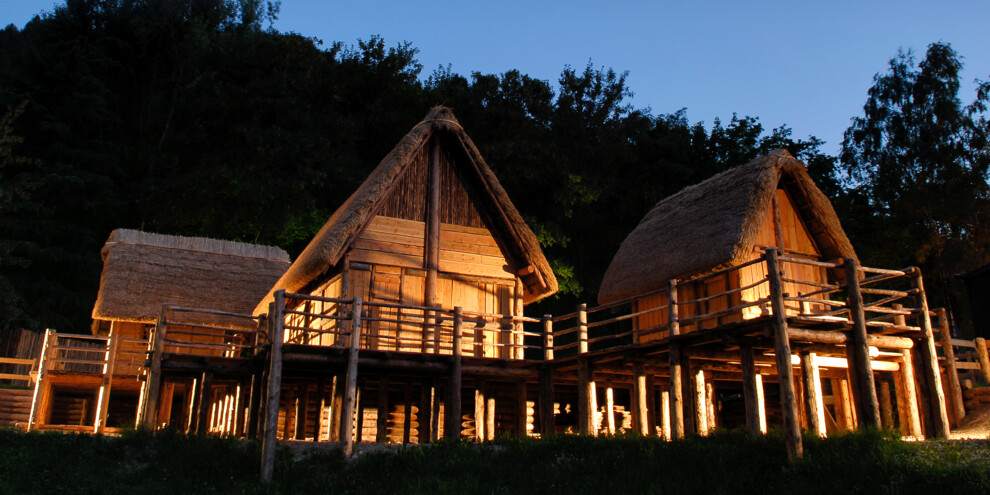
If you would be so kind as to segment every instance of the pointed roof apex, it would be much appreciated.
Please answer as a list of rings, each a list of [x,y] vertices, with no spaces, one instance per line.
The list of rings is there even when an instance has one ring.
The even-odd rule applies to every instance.
[[[774,156],[793,159],[794,158],[788,150],[784,148],[773,149],[769,154],[770,156]]]

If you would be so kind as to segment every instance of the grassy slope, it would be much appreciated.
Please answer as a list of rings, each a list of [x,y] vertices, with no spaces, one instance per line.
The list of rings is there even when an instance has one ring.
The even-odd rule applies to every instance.
[[[405,493],[797,493],[808,494],[821,493],[990,493],[990,441],[904,443],[877,433],[860,433],[824,440],[806,439],[806,459],[792,467],[785,463],[783,441],[775,437],[754,440],[741,433],[730,432],[673,443],[634,437],[594,439],[570,436],[544,441],[501,441],[491,445],[450,444],[365,454],[349,464],[338,455],[317,454],[303,461],[292,462],[287,452],[280,452],[274,484],[265,488],[256,482],[259,454],[256,444],[211,438],[192,438],[166,433],[153,438],[135,433],[116,439],[83,435],[29,434],[0,429],[0,492],[5,493]]]

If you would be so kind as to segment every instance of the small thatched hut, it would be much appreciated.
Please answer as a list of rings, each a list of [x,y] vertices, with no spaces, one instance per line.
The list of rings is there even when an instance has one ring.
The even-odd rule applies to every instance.
[[[666,305],[666,294],[652,294],[665,289],[669,279],[689,280],[749,261],[761,255],[763,248],[774,247],[787,256],[816,260],[857,257],[830,202],[809,177],[805,165],[782,149],[724,172],[671,196],[657,204],[623,242],[607,270],[599,291],[599,302],[605,304],[633,298],[639,311]],[[679,300],[691,300],[748,286],[765,276],[765,265],[754,266],[679,288]],[[769,288],[764,284],[734,294],[708,300],[696,307],[683,307],[681,316],[711,313],[765,297]],[[809,265],[792,265],[788,278],[816,283],[842,274],[830,274]],[[696,328],[711,328],[728,322],[756,317],[767,312],[767,307],[749,307],[737,314],[698,322]],[[662,310],[637,319],[639,328],[656,327],[668,317]],[[794,295],[814,291],[814,287],[806,284],[787,283],[784,291]]]
[[[406,135],[332,216],[254,311],[265,314],[276,290],[336,298],[362,297],[365,301],[446,308],[461,307],[466,311],[521,316],[523,305],[555,293],[558,284],[537,240],[472,142],[449,109],[437,106]],[[394,336],[395,328],[371,328],[373,335]],[[329,344],[333,342],[305,340],[309,344]],[[309,310],[325,314],[326,307]]]
[[[288,254],[280,248],[204,238],[171,236],[118,228],[112,232],[101,252],[104,265],[97,300],[92,313],[94,334],[116,334],[126,339],[146,339],[160,314],[162,304],[250,314],[257,302],[290,265]],[[248,322],[243,318],[228,318],[192,313],[183,317],[187,323],[202,323],[226,326],[243,326]]]

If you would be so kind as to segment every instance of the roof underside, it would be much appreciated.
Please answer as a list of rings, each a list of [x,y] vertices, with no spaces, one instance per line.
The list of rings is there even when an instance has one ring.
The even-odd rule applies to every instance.
[[[689,278],[746,261],[753,252],[755,242],[778,185],[789,192],[796,210],[803,220],[825,259],[856,256],[852,246],[841,227],[832,205],[807,174],[805,165],[783,150],[758,158],[746,164],[726,171],[663,200],[653,208],[623,242],[605,274],[599,293],[599,302],[605,304],[660,289],[672,278]]]

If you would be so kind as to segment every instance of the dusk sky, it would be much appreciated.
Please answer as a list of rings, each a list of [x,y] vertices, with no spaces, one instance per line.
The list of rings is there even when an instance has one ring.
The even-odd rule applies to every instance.
[[[817,136],[827,141],[824,151],[836,153],[850,118],[859,115],[874,74],[882,72],[899,49],[913,49],[920,58],[929,42],[946,41],[964,58],[962,101],[969,104],[974,96],[973,79],[990,79],[990,0],[930,1],[833,1],[815,3],[787,1],[695,1],[691,2],[631,1],[595,2],[583,0],[557,1],[353,1],[283,0],[275,29],[318,38],[327,45],[336,40],[349,44],[380,34],[390,46],[406,40],[419,50],[418,59],[424,67],[421,77],[425,80],[437,67],[450,65],[454,73],[501,73],[511,69],[555,83],[565,65],[581,70],[588,64],[629,72],[627,83],[636,96],[629,102],[638,108],[651,107],[653,114],[670,113],[686,107],[689,120],[710,123],[716,116],[727,122],[733,114],[758,116],[767,129],[786,123],[797,137]],[[3,0],[0,4],[0,21],[22,27],[32,16],[56,5],[53,0]]]

